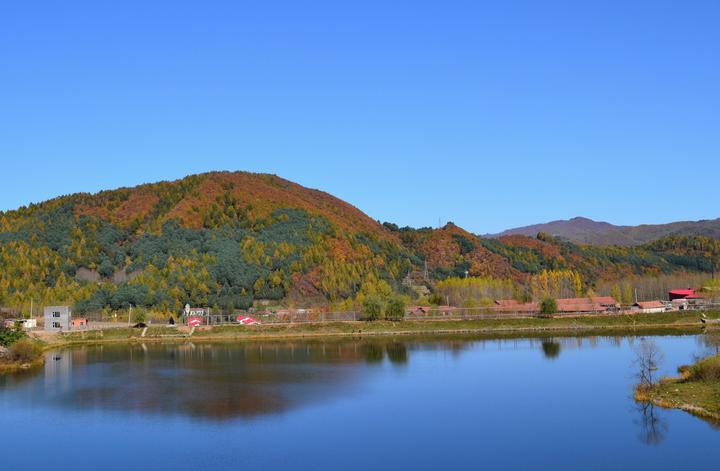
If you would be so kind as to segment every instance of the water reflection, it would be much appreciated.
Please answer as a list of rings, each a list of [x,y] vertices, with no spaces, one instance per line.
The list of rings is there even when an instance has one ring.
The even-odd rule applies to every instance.
[[[548,359],[553,360],[557,359],[559,357],[561,350],[561,345],[558,341],[552,340],[544,340],[541,345],[544,356]]]
[[[703,356],[720,354],[720,329],[708,329],[706,328],[703,334],[697,337],[699,345],[703,348],[703,352],[700,354]]]
[[[42,377],[38,372],[11,379],[16,384],[34,378],[27,400],[66,408],[89,409],[105,409],[146,413],[179,414],[211,419],[228,419],[280,413],[312,403],[354,394],[362,389],[362,376],[368,372],[358,365],[406,365],[409,360],[409,347],[402,341],[386,340],[327,343],[227,344],[136,345],[87,347],[47,353]]]
[[[636,410],[639,416],[634,422],[639,428],[638,438],[644,444],[653,446],[658,445],[663,441],[668,430],[668,426],[667,421],[660,417],[656,410],[656,406],[651,403],[641,402],[636,404]]]
[[[185,416],[210,420],[225,420],[279,414],[320,403],[326,404],[342,398],[365,396],[369,377],[383,376],[394,380],[394,371],[410,369],[415,362],[446,353],[455,358],[469,351],[471,361],[462,363],[476,371],[497,371],[498,356],[482,356],[483,352],[526,351],[537,359],[538,352],[554,363],[545,362],[548,374],[574,366],[567,362],[555,362],[561,354],[570,356],[573,351],[603,346],[606,350],[598,355],[607,356],[607,347],[628,352],[625,361],[643,343],[631,337],[562,337],[543,339],[479,339],[470,337],[449,337],[441,340],[407,339],[365,339],[352,341],[226,344],[187,344],[107,345],[47,353],[44,369],[0,379],[0,394],[3,386],[14,386],[22,393],[13,395],[19,405],[128,413]],[[643,443],[658,444],[667,430],[651,405],[638,404],[636,421]],[[517,356],[503,356],[513,368]],[[492,363],[482,363],[492,357]]]
[[[393,342],[386,345],[386,351],[390,362],[397,365],[403,365],[408,363],[408,352],[407,348],[404,343],[397,342]]]

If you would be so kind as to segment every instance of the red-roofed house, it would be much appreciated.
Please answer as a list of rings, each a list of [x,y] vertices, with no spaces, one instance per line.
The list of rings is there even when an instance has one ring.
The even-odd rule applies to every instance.
[[[669,292],[669,297],[670,301],[678,299],[683,299],[692,298],[696,296],[695,289],[676,289]]]
[[[597,297],[577,298],[565,298],[557,299],[558,312],[564,313],[575,312],[604,312],[617,307],[618,303],[615,299],[609,296],[601,296]]]
[[[633,311],[639,311],[643,313],[661,313],[666,311],[666,307],[664,303],[660,301],[648,301],[644,302],[638,302],[633,305]]]

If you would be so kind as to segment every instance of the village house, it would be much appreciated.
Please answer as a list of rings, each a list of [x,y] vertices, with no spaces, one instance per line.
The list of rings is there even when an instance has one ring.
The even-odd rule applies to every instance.
[[[669,292],[669,301],[673,301],[677,299],[686,299],[691,298],[696,296],[695,290],[690,288],[686,289],[674,289]]]
[[[558,312],[562,313],[585,312],[605,312],[618,308],[618,303],[613,297],[607,296],[591,296],[593,297],[577,298],[563,298],[557,299]]]
[[[88,319],[84,318],[79,318],[75,319],[71,319],[71,329],[74,330],[86,330],[88,327]]]
[[[44,329],[47,331],[69,331],[71,327],[72,312],[70,306],[48,306],[44,308]]]
[[[671,290],[668,294],[672,307],[677,310],[697,309],[701,309],[707,302],[704,296],[693,289],[687,288],[689,289],[679,289]]]
[[[661,301],[641,301],[637,302],[632,306],[631,310],[633,311],[645,313],[660,313],[664,312],[669,309],[666,304]]]
[[[561,298],[556,300],[558,313],[576,313],[605,312],[619,308],[616,300],[609,296],[593,296],[595,297],[577,298]],[[493,309],[495,311],[511,313],[536,313],[540,312],[540,308],[539,303],[534,302],[526,303],[521,303],[515,300],[508,299],[496,300]]]

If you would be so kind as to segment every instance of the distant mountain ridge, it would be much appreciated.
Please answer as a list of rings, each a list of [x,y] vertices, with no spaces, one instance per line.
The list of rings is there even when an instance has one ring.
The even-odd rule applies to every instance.
[[[635,226],[619,226],[604,222],[582,217],[577,217],[567,220],[561,220],[509,229],[498,234],[489,234],[484,237],[497,238],[513,235],[522,235],[534,237],[539,233],[546,233],[576,243],[600,245],[637,246],[669,236],[701,236],[715,238],[720,238],[720,219],[693,221],[682,221],[664,224],[647,224]]]

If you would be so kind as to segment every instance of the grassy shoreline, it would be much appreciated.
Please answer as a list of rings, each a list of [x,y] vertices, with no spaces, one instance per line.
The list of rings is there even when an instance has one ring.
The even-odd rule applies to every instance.
[[[48,342],[50,347],[87,344],[126,342],[159,342],[213,341],[217,340],[236,341],[311,339],[376,336],[417,336],[468,335],[498,337],[541,337],[554,336],[652,334],[699,333],[702,328],[698,315],[681,313],[561,317],[544,319],[538,318],[489,319],[473,320],[414,320],[397,322],[385,321],[363,322],[339,322],[246,326],[216,326],[199,329],[189,338],[187,328],[150,327],[143,338],[140,329],[118,328],[99,331],[75,332],[64,334]],[[709,318],[720,318],[720,313],[710,313]]]
[[[716,355],[700,360],[693,365],[679,367],[679,377],[663,378],[657,383],[649,387],[636,386],[635,397],[636,401],[649,402],[661,407],[671,409],[679,409],[708,420],[714,424],[720,424],[720,355]]]

